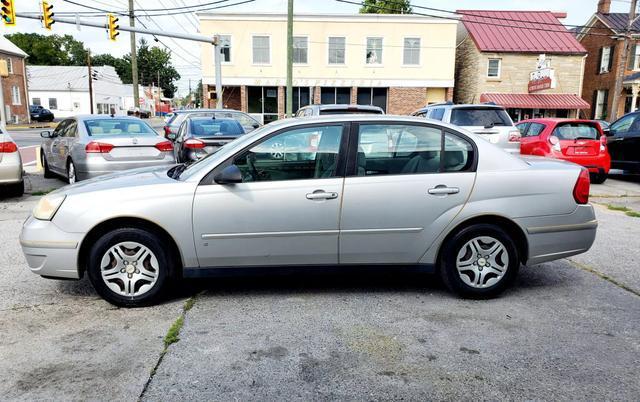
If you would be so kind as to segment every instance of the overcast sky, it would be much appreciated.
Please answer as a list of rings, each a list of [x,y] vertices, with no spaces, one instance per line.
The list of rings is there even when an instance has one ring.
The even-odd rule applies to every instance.
[[[598,0],[455,0],[410,0],[413,5],[430,7],[449,10],[460,9],[534,10],[546,10],[567,12],[568,16],[563,23],[577,25],[584,24],[596,9]],[[95,53],[111,53],[117,57],[130,52],[129,34],[123,31],[116,42],[108,41],[106,32],[98,28],[83,27],[79,32],[75,25],[55,24],[51,33],[69,34],[82,41]],[[182,77],[178,84],[180,94],[186,93],[191,78],[193,86],[201,76],[199,56],[200,44],[192,42],[165,38],[161,40],[171,48],[174,63]],[[156,17],[142,17],[142,22],[151,29],[157,29],[159,25],[165,31],[197,33],[197,18],[192,14]],[[338,2],[333,0],[295,0],[295,12],[344,13],[358,13],[358,6]],[[217,12],[286,12],[287,0],[256,0],[251,3],[217,10]],[[209,3],[213,0],[135,0],[136,9],[146,9],[173,8],[179,6]],[[46,34],[50,32],[42,28],[39,21],[18,18],[17,27],[10,29],[0,25],[0,30],[2,34],[18,31]],[[89,5],[102,9],[119,11],[127,8],[128,0],[75,0],[76,3]],[[89,11],[85,8],[61,0],[49,0],[54,6],[54,12],[79,11]],[[16,0],[17,12],[39,12],[39,0]],[[628,11],[629,0],[612,0],[612,12]],[[417,12],[433,13],[425,10],[413,9]],[[99,17],[95,21],[104,21],[106,17]],[[228,4],[233,4],[239,0],[230,0]],[[120,24],[126,23],[121,17]],[[154,38],[146,38],[152,43]]]

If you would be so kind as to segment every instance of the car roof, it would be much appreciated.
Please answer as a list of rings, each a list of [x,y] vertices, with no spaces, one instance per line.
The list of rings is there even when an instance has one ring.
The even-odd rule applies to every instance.
[[[243,113],[244,115],[244,112],[233,109],[208,109],[202,108],[200,109],[190,109],[176,110],[172,112],[175,114],[184,114],[206,112],[232,112]]]
[[[362,110],[379,111],[383,109],[379,107],[372,105],[345,104],[315,104],[313,105],[308,105],[302,108],[315,108],[321,110],[342,110],[357,109]]]
[[[213,118],[209,116],[191,116],[186,118],[190,121],[199,121],[203,120],[210,121],[231,121],[240,123],[236,120],[236,119],[223,117],[225,118]]]
[[[428,105],[415,111],[414,113],[425,112],[431,108],[435,108],[437,107],[441,108],[460,109],[472,109],[476,108],[489,109],[497,109],[504,110],[505,108],[499,105],[489,103],[473,104],[456,104],[449,102],[443,102],[439,103],[436,103]]]
[[[101,114],[86,114],[82,115],[78,115],[70,117],[68,119],[74,118],[78,120],[102,120],[115,119],[124,120],[143,121],[139,118],[134,116],[119,115]]]
[[[555,123],[569,122],[582,123],[591,123],[596,122],[595,120],[587,119],[562,118],[534,118],[532,119],[520,120],[517,124],[528,123],[532,122]]]

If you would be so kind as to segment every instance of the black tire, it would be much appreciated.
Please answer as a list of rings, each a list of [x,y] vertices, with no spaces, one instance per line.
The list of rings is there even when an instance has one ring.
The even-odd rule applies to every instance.
[[[454,293],[464,298],[483,299],[496,297],[510,285],[517,276],[520,264],[519,254],[515,243],[509,234],[499,226],[488,224],[474,224],[460,230],[447,240],[442,249],[440,257],[440,275],[447,288]],[[490,286],[482,288],[472,287],[465,283],[461,277],[463,274],[458,272],[457,265],[457,255],[469,241],[475,238],[487,236],[499,241],[503,245],[508,257],[508,262],[502,278],[496,283]],[[491,275],[496,278],[499,276],[485,272],[485,279]]]
[[[608,176],[607,174],[603,172],[604,173],[591,174],[590,181],[591,179],[591,183],[596,184],[602,184],[606,181]]]
[[[90,281],[98,294],[111,304],[122,307],[142,307],[156,304],[163,296],[170,278],[172,278],[174,269],[172,265],[174,260],[171,254],[163,245],[163,240],[158,236],[150,231],[137,228],[119,228],[111,231],[100,237],[90,249],[87,267],[87,273]],[[157,280],[148,291],[137,296],[126,296],[116,293],[103,281],[100,263],[109,249],[123,242],[136,242],[148,248],[154,255],[158,263]]]
[[[21,197],[24,193],[24,181],[20,181],[22,182],[11,184],[6,186],[6,193],[8,197]]]
[[[49,169],[49,166],[45,155],[44,150],[41,149],[41,156],[44,172],[43,174],[44,178],[54,178],[55,176],[53,172]]]

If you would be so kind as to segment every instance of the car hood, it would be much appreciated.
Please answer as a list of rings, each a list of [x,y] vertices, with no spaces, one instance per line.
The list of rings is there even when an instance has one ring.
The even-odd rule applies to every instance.
[[[90,192],[137,187],[167,183],[167,184],[177,182],[166,174],[173,166],[162,166],[160,167],[148,167],[128,170],[100,176],[63,187],[55,191],[55,193],[62,193],[68,195],[78,194]]]

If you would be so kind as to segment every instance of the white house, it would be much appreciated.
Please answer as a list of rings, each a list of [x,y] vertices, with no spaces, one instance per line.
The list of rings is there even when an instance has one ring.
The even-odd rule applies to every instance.
[[[30,104],[42,106],[51,110],[57,118],[69,117],[74,115],[91,113],[90,102],[88,68],[84,66],[27,66],[27,72]],[[93,68],[93,92],[94,114],[108,114],[113,112],[117,115],[125,115],[128,109],[133,108],[133,93],[132,85],[123,84],[113,66],[98,66]],[[147,101],[144,97],[144,88],[140,87],[140,94],[146,106]]]

